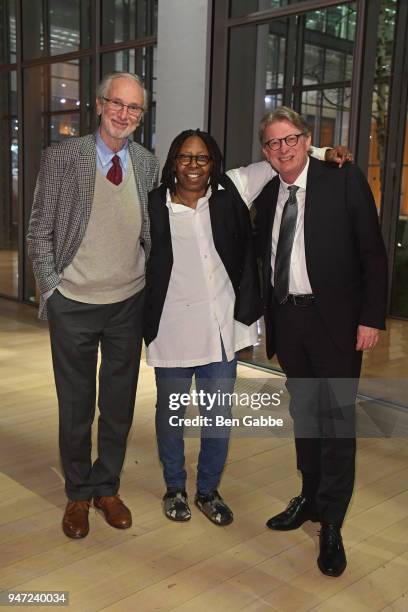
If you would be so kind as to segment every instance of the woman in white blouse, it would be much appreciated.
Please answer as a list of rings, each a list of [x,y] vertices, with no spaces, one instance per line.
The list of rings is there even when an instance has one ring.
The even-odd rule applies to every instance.
[[[198,461],[196,505],[213,523],[226,525],[232,522],[234,515],[217,491],[227,454],[230,429],[226,420],[231,417],[231,401],[228,395],[233,392],[236,375],[236,351],[256,341],[255,323],[261,314],[258,278],[248,208],[231,179],[222,173],[222,158],[217,144],[209,134],[196,130],[186,130],[174,140],[164,167],[161,186],[149,194],[149,211],[151,227],[152,247],[146,274],[146,293],[145,338],[147,346],[147,362],[155,367],[157,389],[156,426],[159,454],[162,463],[167,490],[163,500],[166,517],[176,521],[187,521],[191,516],[185,485],[184,449],[183,430],[186,396],[190,391],[193,375],[195,379],[196,392],[191,395],[192,403],[198,405],[200,416],[195,419],[201,427],[201,443]],[[269,180],[271,172],[266,163],[265,176]]]

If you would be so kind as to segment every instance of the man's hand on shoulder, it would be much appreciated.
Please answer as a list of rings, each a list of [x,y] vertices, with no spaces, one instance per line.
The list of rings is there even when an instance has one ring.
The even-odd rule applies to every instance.
[[[359,351],[370,350],[374,348],[378,342],[379,338],[379,331],[378,329],[362,325],[359,325],[357,331],[357,337],[356,350]]]
[[[338,164],[341,169],[344,163],[353,161],[353,155],[349,149],[344,146],[340,145],[333,148],[328,148],[325,153],[325,161],[329,162],[333,162]]]

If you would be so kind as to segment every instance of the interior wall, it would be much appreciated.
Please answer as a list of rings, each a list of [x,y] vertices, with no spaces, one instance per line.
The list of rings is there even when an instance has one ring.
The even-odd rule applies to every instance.
[[[185,129],[207,129],[210,49],[211,45],[211,0],[196,0],[189,2],[182,0],[159,0],[158,7],[157,85],[156,136],[156,152],[162,166],[166,158],[170,143],[178,133]]]

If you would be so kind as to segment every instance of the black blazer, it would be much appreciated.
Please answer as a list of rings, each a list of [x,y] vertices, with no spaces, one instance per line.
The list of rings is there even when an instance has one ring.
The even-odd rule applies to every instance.
[[[219,183],[225,188],[212,194],[209,201],[209,209],[214,245],[224,265],[232,284],[236,297],[234,315],[236,320],[248,325],[259,319],[262,313],[259,282],[249,211],[239,194],[234,183],[224,174]],[[170,279],[173,262],[173,256],[168,209],[166,205],[166,187],[162,185],[150,192],[148,204],[152,247],[146,270],[146,294],[144,328],[144,338],[147,346],[157,335],[160,321]]]
[[[316,304],[330,334],[337,345],[344,350],[353,350],[356,340],[356,331],[359,324],[381,329],[385,328],[387,285],[387,258],[379,226],[377,212],[370,188],[364,175],[355,164],[347,164],[340,169],[334,164],[329,164],[310,158],[307,180],[304,227],[306,265],[312,290],[317,299]],[[263,265],[264,314],[266,327],[267,353],[270,359],[275,352],[274,302],[271,281],[271,239],[280,181],[276,176],[268,183],[255,201],[257,242]]]

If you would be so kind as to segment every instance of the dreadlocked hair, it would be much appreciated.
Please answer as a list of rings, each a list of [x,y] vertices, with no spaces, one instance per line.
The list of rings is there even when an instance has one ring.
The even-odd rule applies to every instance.
[[[176,192],[176,175],[175,170],[176,158],[183,143],[189,138],[195,136],[199,137],[206,144],[212,163],[212,168],[210,172],[209,182],[213,193],[218,187],[219,180],[223,172],[223,160],[221,152],[215,139],[207,132],[198,129],[194,130],[190,129],[182,132],[174,139],[170,146],[167,158],[162,171],[161,182],[169,191],[173,196]]]

